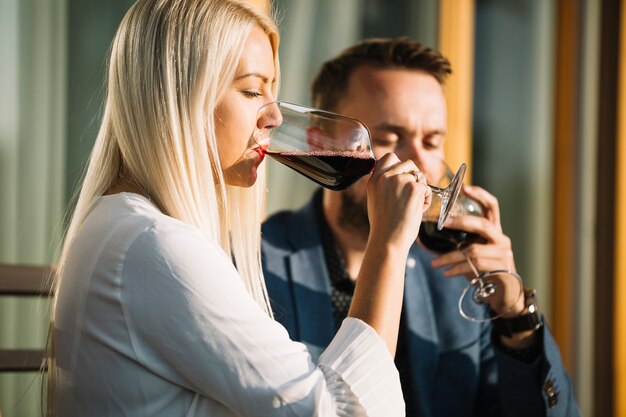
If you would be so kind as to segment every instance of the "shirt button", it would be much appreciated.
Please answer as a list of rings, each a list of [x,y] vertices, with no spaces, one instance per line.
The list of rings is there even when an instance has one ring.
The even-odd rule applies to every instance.
[[[408,268],[412,269],[414,268],[416,264],[416,260],[414,258],[410,257],[409,257],[406,264]]]
[[[548,402],[548,406],[549,408],[553,408],[557,405],[558,401],[558,394],[554,385],[554,381],[551,379],[547,379],[547,380],[544,385],[544,394],[546,395]]]

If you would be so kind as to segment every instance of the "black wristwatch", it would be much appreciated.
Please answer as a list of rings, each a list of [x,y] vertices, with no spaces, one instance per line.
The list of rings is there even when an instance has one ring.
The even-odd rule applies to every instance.
[[[538,329],[543,325],[536,301],[536,290],[532,289],[524,289],[525,306],[527,312],[524,314],[519,316],[508,318],[502,318],[502,317],[494,319],[492,323],[495,331],[500,335],[508,337],[512,337],[513,334],[530,330],[534,331]]]

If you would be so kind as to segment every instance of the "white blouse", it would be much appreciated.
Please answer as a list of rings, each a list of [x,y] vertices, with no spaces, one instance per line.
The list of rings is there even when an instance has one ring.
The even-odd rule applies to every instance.
[[[59,291],[55,324],[55,350],[57,362],[57,410],[59,416],[161,416],[166,417],[227,416],[404,416],[405,410],[398,374],[384,343],[373,329],[359,319],[347,318],[331,344],[315,365],[304,345],[290,340],[285,328],[266,315],[248,293],[233,264],[216,242],[210,241],[195,228],[163,214],[144,197],[129,192],[100,198],[82,226],[72,246]]]

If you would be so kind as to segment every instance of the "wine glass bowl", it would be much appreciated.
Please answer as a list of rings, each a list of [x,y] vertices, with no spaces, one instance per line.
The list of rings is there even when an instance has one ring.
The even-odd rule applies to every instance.
[[[259,117],[282,122],[269,124],[270,128],[260,130],[254,139],[258,144],[269,142],[263,149],[266,154],[322,186],[336,191],[345,189],[373,170],[376,162],[372,149],[369,129],[361,122],[355,118],[291,103],[279,101],[267,104],[259,109]],[[465,171],[464,163],[451,180],[447,187],[430,186],[433,192],[436,213],[431,211],[439,229],[443,227],[460,192]]]
[[[263,139],[269,139],[269,144],[264,150],[267,155],[301,174],[320,185],[335,191],[347,188],[363,176],[369,174],[374,168],[376,160],[372,151],[367,127],[357,119],[286,102],[276,102],[261,107],[259,117],[269,117],[273,120],[282,120],[281,124],[262,131]],[[280,116],[274,113],[280,111]]]
[[[440,209],[435,201],[431,206],[423,215],[423,220],[420,227],[419,238],[421,243],[427,248],[438,253],[446,253],[475,242],[484,242],[483,238],[476,234],[457,229],[441,228],[438,223]],[[449,208],[449,215],[453,216],[466,215],[484,216],[484,209],[480,203],[466,195],[460,186],[457,197]],[[426,173],[433,178],[436,178],[435,182],[439,187],[444,188],[454,180],[454,175],[446,163],[440,159],[436,172]]]

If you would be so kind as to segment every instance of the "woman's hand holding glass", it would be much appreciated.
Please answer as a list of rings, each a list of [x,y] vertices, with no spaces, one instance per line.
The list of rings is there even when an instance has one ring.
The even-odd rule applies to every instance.
[[[397,245],[407,250],[416,239],[418,234],[423,212],[427,210],[431,203],[432,197],[432,192],[426,181],[426,176],[421,173],[413,162],[409,160],[401,162],[395,154],[387,154],[378,161],[370,179],[368,183],[368,213],[371,227],[370,236],[375,236],[390,244]]]
[[[408,253],[418,234],[423,211],[429,207],[433,193],[426,183],[425,175],[419,172],[413,161],[401,162],[395,154],[387,154],[379,160],[368,181],[367,188],[368,209],[370,224],[370,231],[358,276],[354,296],[347,315],[363,320],[374,328],[385,342],[392,356],[395,354],[401,313],[405,271],[404,270]]]

